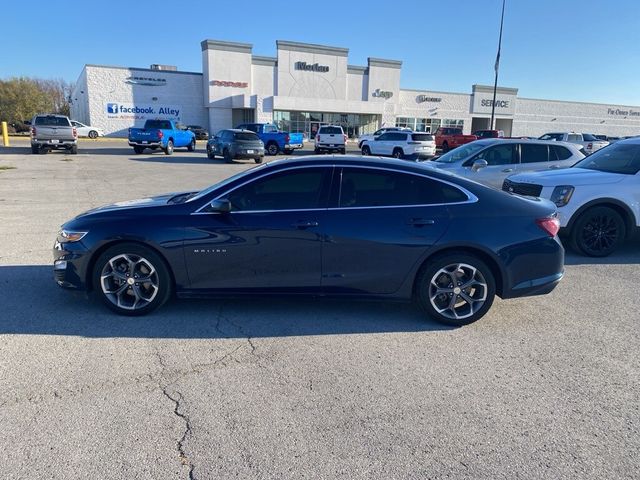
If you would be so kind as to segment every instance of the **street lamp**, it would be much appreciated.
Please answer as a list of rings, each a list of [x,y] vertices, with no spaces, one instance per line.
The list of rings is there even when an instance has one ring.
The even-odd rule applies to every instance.
[[[505,4],[505,0],[503,0],[500,27],[499,40],[497,53],[496,60],[494,68],[495,72],[495,77],[493,93],[493,98],[491,115],[490,128],[492,131],[494,128],[494,124],[495,108],[497,88],[500,56],[502,35]]]

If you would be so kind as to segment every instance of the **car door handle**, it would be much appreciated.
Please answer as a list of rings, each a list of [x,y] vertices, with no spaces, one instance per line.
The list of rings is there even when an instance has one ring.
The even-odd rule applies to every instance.
[[[431,219],[417,218],[411,218],[407,223],[407,224],[412,226],[419,227],[431,225],[435,224],[435,220]]]
[[[292,223],[292,227],[300,229],[304,229],[318,226],[318,222],[316,221],[300,221]]]
[[[549,169],[559,169],[560,167],[560,165],[553,165],[549,166]]]
[[[501,171],[505,173],[509,173],[515,171],[511,168],[507,168],[502,170]]]

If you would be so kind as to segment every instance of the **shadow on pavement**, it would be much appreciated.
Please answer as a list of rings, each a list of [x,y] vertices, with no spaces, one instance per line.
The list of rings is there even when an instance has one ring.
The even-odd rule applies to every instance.
[[[600,258],[584,256],[576,253],[565,245],[566,252],[565,261],[565,265],[585,265],[610,264],[614,265],[633,264],[640,264],[640,235],[636,235],[635,237],[628,241],[618,250],[609,256]]]
[[[197,339],[208,338],[280,337],[313,335],[366,334],[400,332],[446,331],[451,329],[428,319],[412,304],[322,299],[263,299],[251,298],[216,300],[172,300],[159,310],[145,317],[123,317],[112,313],[99,301],[80,292],[66,291],[56,286],[53,280],[51,266],[39,265],[35,266],[0,266],[0,304],[2,308],[2,319],[0,323],[0,334],[37,335],[65,335],[104,338],[112,337]]]

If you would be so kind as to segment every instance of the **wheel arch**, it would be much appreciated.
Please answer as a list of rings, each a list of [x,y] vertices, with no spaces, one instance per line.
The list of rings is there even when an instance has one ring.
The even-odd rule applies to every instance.
[[[598,207],[608,207],[620,214],[624,221],[626,233],[625,238],[632,236],[637,224],[638,220],[629,206],[620,200],[612,198],[599,198],[586,203],[579,208],[571,217],[567,223],[566,230],[570,232],[578,218],[585,212],[591,208]]]
[[[99,247],[92,255],[88,261],[85,276],[86,291],[92,291],[94,287],[93,282],[93,272],[97,259],[108,249],[120,244],[135,244],[153,251],[164,263],[170,276],[172,291],[175,292],[176,280],[173,270],[165,255],[157,248],[140,240],[126,239],[118,239],[107,242]]]
[[[430,261],[435,257],[451,253],[462,253],[475,256],[485,263],[489,268],[494,277],[496,288],[496,294],[501,298],[504,291],[504,287],[506,278],[506,272],[500,266],[496,258],[485,250],[477,246],[461,245],[448,245],[433,251],[425,258],[420,263],[413,276],[412,287],[412,296],[415,297],[418,277],[420,277],[420,273],[428,266]]]

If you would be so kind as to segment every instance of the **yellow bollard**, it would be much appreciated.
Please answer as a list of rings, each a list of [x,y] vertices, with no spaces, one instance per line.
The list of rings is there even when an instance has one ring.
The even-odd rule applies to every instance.
[[[7,122],[3,120],[2,125],[2,129],[3,145],[6,147],[10,146],[9,143],[9,138],[8,133]]]

